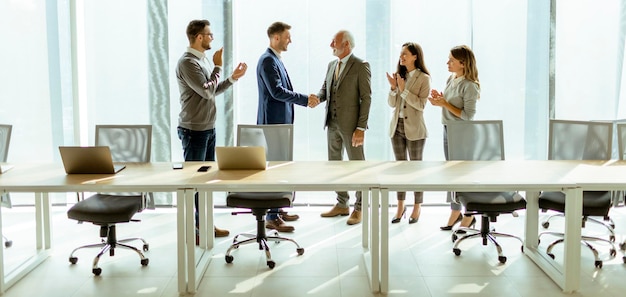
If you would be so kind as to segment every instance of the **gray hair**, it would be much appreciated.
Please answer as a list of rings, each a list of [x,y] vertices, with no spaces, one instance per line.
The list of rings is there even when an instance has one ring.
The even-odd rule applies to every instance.
[[[348,41],[350,49],[354,49],[355,45],[354,37],[353,36],[350,32],[351,31],[343,30],[342,30],[338,32],[341,33],[342,33],[342,42],[344,41]]]

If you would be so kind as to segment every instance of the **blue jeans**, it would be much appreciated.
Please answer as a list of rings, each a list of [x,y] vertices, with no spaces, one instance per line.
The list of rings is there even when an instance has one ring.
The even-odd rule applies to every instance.
[[[180,141],[181,139],[185,161],[215,161],[215,150],[216,140],[215,129],[213,129],[202,131],[194,131],[186,128],[178,127],[177,130]],[[195,193],[195,221],[196,229],[198,226],[198,193]]]
[[[178,127],[178,136],[182,143],[184,157],[185,161],[215,161],[215,154],[216,138],[215,129],[213,129],[202,131],[195,131],[184,128]]]

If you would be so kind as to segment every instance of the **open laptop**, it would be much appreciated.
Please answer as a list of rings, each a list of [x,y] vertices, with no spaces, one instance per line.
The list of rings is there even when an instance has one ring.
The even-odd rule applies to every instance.
[[[217,164],[220,170],[265,170],[267,165],[266,158],[265,148],[261,146],[234,146],[230,147],[216,147],[216,152]]]
[[[71,146],[60,146],[59,149],[65,170],[67,174],[114,174],[125,168],[125,165],[114,165],[112,159],[110,150],[108,146],[91,146],[87,147]]]

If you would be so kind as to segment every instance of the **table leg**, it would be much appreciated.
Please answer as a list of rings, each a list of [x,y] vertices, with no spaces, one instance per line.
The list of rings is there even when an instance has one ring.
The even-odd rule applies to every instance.
[[[564,256],[564,263],[563,267],[564,273],[564,283],[562,286],[563,291],[567,293],[573,292],[580,288],[580,266],[581,246],[580,242],[581,236],[582,198],[582,192],[581,188],[569,188],[564,191],[566,195],[565,214]]]
[[[389,191],[385,188],[380,188],[381,213],[381,217],[380,243],[380,292],[383,294],[387,294],[389,291]]]
[[[186,198],[185,195],[186,190],[178,190],[176,194],[177,196],[177,261],[178,283],[178,291],[181,296],[187,292],[186,261],[186,252],[185,248],[186,244],[185,239],[185,213],[184,215]]]

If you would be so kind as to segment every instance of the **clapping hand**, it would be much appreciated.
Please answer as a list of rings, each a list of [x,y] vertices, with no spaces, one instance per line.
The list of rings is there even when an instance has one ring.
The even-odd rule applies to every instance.
[[[235,69],[234,70],[231,76],[233,79],[237,80],[243,76],[245,75],[247,68],[247,64],[245,63],[239,63]]]
[[[387,72],[386,71],[386,75],[389,83],[391,87],[391,90],[395,90],[397,88],[396,73],[390,74]]]
[[[433,89],[432,91],[431,89],[431,96],[427,98],[431,103],[432,105],[437,106],[442,106],[444,105],[446,101],[444,97],[443,98],[443,93],[436,91],[438,90]]]
[[[213,62],[215,66],[222,66],[223,64],[223,58],[222,60],[223,52],[223,47],[222,47],[214,53],[213,58]]]

